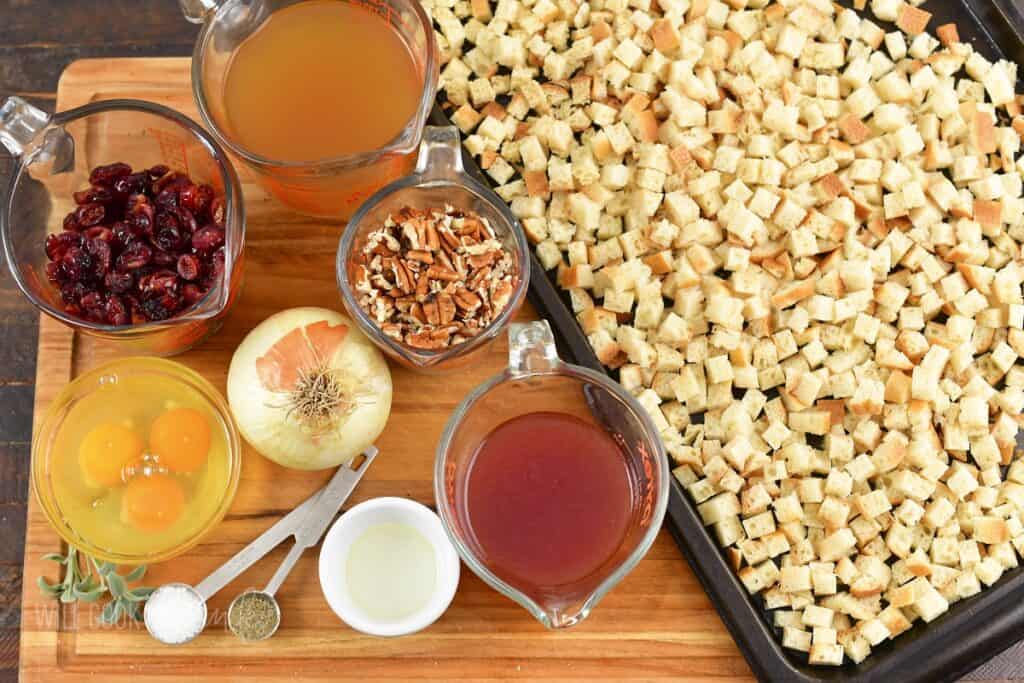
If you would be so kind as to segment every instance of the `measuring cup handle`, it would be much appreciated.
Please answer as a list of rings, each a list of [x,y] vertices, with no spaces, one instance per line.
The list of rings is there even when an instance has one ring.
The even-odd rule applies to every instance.
[[[464,173],[459,134],[458,129],[454,126],[425,126],[423,136],[419,150],[415,173],[426,179],[437,178],[451,178]]]
[[[204,23],[208,15],[212,12],[216,10],[223,0],[179,0],[179,4],[186,19],[191,23],[200,24]]]
[[[14,157],[20,157],[49,123],[51,117],[46,112],[30,104],[18,96],[10,96],[0,104],[0,142]]]
[[[509,329],[509,372],[514,376],[554,370],[561,364],[556,348],[552,331],[548,322],[544,320],[527,323],[512,323]]]

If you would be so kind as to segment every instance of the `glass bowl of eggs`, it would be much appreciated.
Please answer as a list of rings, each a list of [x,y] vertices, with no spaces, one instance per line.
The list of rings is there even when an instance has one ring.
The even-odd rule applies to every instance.
[[[166,560],[191,548],[224,517],[234,497],[241,472],[241,445],[226,401],[209,382],[184,365],[159,358],[131,357],[111,362],[84,373],[66,386],[48,409],[37,430],[32,447],[32,483],[48,521],[66,542],[98,559],[126,565],[147,564]]]

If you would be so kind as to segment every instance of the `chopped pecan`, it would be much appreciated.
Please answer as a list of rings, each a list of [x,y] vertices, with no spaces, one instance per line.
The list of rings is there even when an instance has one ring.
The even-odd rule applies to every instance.
[[[491,303],[493,307],[498,310],[503,310],[511,297],[513,289],[511,282],[506,278],[501,281],[496,283],[491,294]]]
[[[419,349],[432,350],[442,349],[448,347],[447,338],[436,339],[432,337],[431,333],[427,331],[420,331],[422,332],[410,333],[405,336],[405,342],[408,346]]]
[[[480,307],[481,301],[479,297],[471,291],[466,290],[462,290],[455,293],[453,297],[454,302],[459,309],[470,314]]]
[[[442,292],[437,298],[437,302],[440,324],[446,325],[454,320],[456,312],[456,306],[451,295]]]
[[[484,267],[475,271],[470,277],[467,282],[467,287],[475,292],[480,288],[482,283],[491,275],[491,267]]]
[[[420,302],[414,303],[409,312],[411,316],[421,324],[427,324],[427,318],[422,305]]]
[[[413,292],[413,282],[408,270],[401,259],[394,259],[392,267],[394,272],[396,285],[403,293],[407,294]]]
[[[480,254],[467,256],[466,260],[471,267],[477,269],[492,265],[499,257],[499,253],[492,251]]]
[[[422,308],[426,317],[428,325],[436,325],[440,324],[440,315],[437,301],[433,300],[429,300],[422,303]]]
[[[428,264],[434,264],[434,259],[430,251],[422,250],[409,250],[406,254],[407,258],[416,261]]]
[[[447,281],[455,281],[459,280],[459,273],[454,270],[442,266],[434,265],[427,270],[427,276],[433,279]]]
[[[428,223],[426,227],[425,236],[425,247],[430,251],[437,251],[440,247],[440,240],[437,229],[433,223]]]

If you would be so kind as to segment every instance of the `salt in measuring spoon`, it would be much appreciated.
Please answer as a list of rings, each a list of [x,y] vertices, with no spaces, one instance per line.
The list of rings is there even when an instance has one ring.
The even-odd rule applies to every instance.
[[[298,533],[310,512],[316,508],[319,501],[324,500],[324,507],[319,510],[328,509],[328,522],[350,493],[378,452],[372,445],[362,453],[363,460],[355,470],[346,465],[341,466],[327,485],[315,493],[194,587],[184,582],[172,582],[159,587],[149,596],[144,611],[144,622],[151,636],[161,642],[171,645],[180,645],[192,641],[205,627],[207,619],[206,601],[287,538]],[[350,484],[346,487],[336,486],[334,495],[328,498],[324,496],[340,479]],[[298,557],[297,555],[288,567],[289,572]],[[277,586],[288,575],[286,570]],[[289,555],[296,551],[294,547]]]

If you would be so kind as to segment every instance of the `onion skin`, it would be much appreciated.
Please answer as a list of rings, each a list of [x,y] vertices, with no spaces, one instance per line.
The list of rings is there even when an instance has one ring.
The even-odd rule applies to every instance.
[[[348,462],[376,440],[386,424],[391,409],[392,385],[389,368],[382,354],[359,330],[349,318],[330,309],[304,307],[284,310],[265,320],[250,332],[235,351],[228,371],[227,396],[236,423],[245,440],[263,456],[285,467],[306,470],[326,469]],[[268,387],[268,366],[297,360],[302,369],[310,370],[311,345],[306,335],[293,335],[284,344],[277,344],[292,331],[309,326],[320,335],[328,328],[336,333],[331,339],[315,347],[328,350],[325,365],[336,370],[335,376],[347,387],[358,387],[357,398],[349,410],[331,412],[340,417],[327,427],[315,427],[301,418],[289,393],[272,381]],[[285,367],[277,376],[294,379],[294,368]]]

